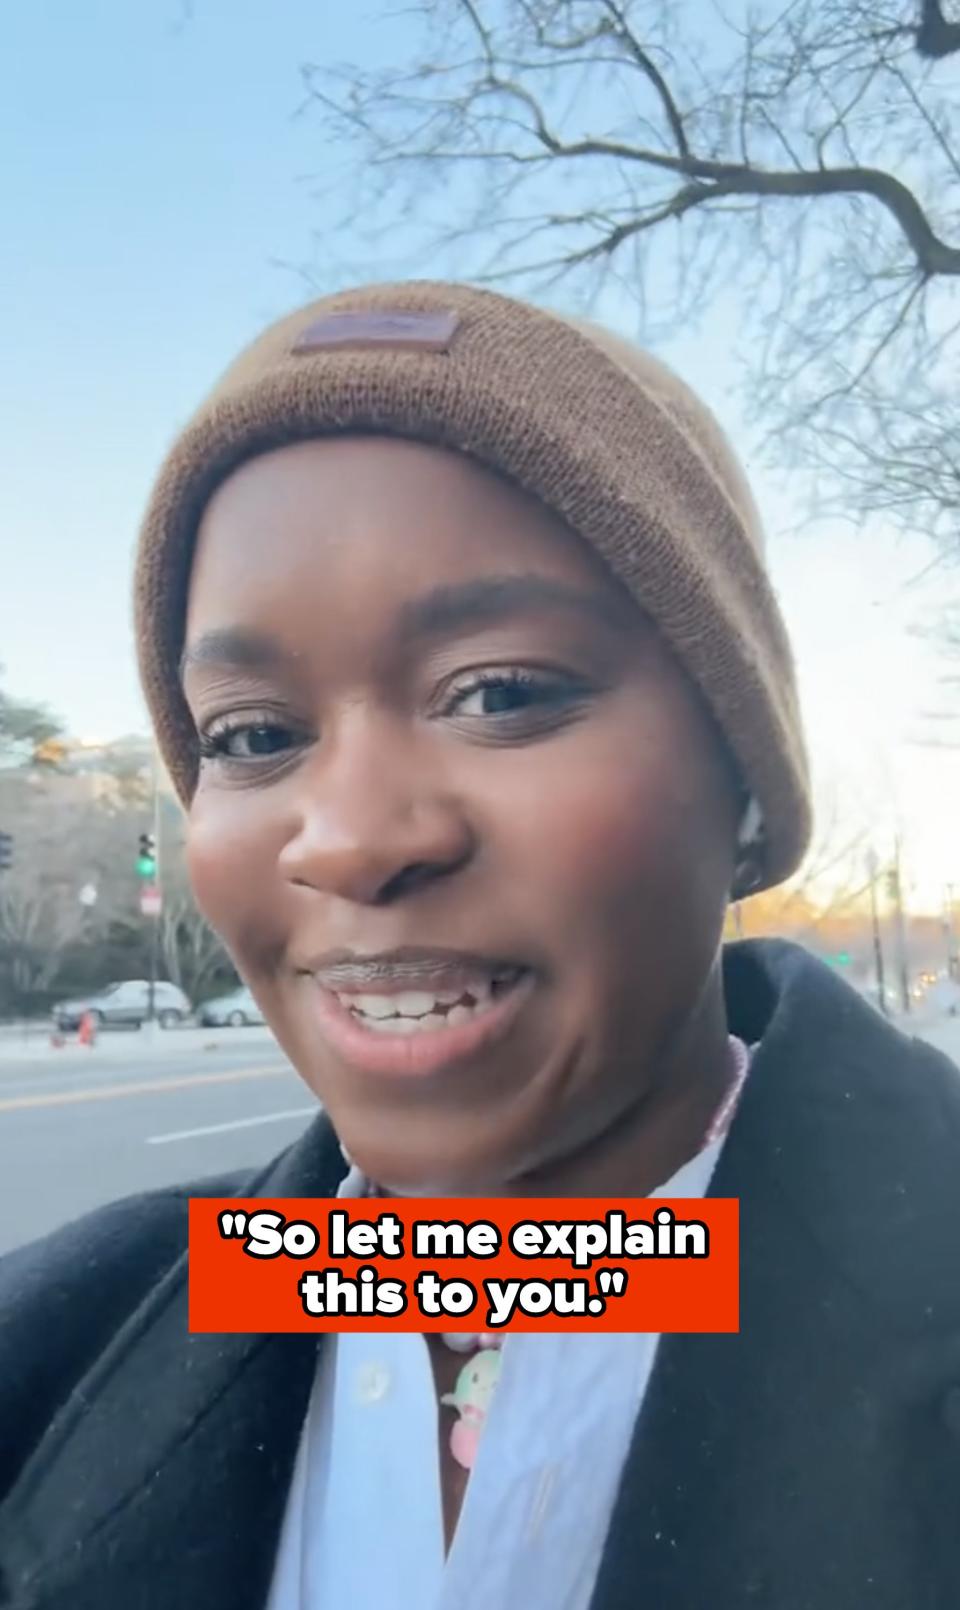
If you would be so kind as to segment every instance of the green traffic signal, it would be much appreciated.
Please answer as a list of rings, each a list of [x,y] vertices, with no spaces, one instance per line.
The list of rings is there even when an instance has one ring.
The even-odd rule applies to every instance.
[[[140,835],[138,854],[136,865],[137,876],[145,880],[150,880],[155,877],[157,866],[155,837],[151,834],[145,833]]]

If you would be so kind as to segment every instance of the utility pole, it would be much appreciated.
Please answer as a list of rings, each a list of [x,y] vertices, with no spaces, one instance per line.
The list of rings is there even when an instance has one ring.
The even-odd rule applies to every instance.
[[[148,989],[147,1022],[153,1025],[155,1018],[156,991],[158,970],[159,926],[162,909],[162,896],[160,884],[159,834],[160,828],[160,802],[158,770],[154,759],[153,782],[153,832],[140,834],[136,866],[138,877],[143,880],[140,893],[140,910],[148,925],[149,982]]]
[[[148,1011],[148,1020],[152,1027],[156,1019],[155,1005],[158,964],[161,901],[160,820],[160,801],[158,767],[154,750],[152,773],[153,801],[153,838],[155,858],[155,871],[154,878],[158,901],[149,917],[150,927],[150,961]]]
[[[907,944],[903,903],[901,866],[901,847],[899,833],[895,840],[894,865],[890,875],[891,889],[895,904],[895,927],[897,958],[897,966],[903,1013],[909,1015],[911,1008]]]
[[[880,1009],[884,1015],[888,1015],[884,969],[884,964],[878,910],[876,884],[879,868],[876,853],[871,849],[867,855],[867,870],[869,881],[873,943],[875,966],[877,998]]]
[[[946,933],[947,953],[947,977],[960,985],[960,950],[954,916],[954,884],[947,884],[945,891],[945,910],[944,925]]]

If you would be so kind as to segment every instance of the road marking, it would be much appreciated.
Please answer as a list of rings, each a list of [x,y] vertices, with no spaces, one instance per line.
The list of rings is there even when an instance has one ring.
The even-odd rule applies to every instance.
[[[50,1107],[158,1093],[229,1082],[281,1076],[291,1072],[287,1066],[269,1067],[216,1072],[139,1083],[131,1082],[104,1087],[34,1095],[0,1100],[0,1112]]]
[[[275,1112],[181,1131],[148,1137],[145,1144],[158,1145],[242,1129],[273,1122],[316,1115],[319,1110],[318,1106],[313,1106]]]
[[[58,1095],[124,1083],[134,1085],[144,1076],[136,1071],[126,1074],[122,1067],[110,1066],[91,1069],[79,1069],[72,1071],[45,1071],[30,1078],[9,1079],[0,1077],[0,1102],[23,1095],[35,1096],[46,1093]],[[242,1069],[243,1064],[228,1064],[223,1069],[218,1059],[206,1062],[206,1068],[229,1072],[235,1065]],[[169,1068],[171,1078],[176,1076],[175,1064],[160,1064]],[[200,1071],[199,1059],[186,1065]],[[153,1077],[161,1077],[158,1071]]]

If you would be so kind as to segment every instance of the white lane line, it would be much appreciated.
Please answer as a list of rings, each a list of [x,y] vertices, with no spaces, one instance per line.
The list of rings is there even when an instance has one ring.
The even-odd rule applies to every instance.
[[[236,1130],[273,1122],[315,1115],[320,1108],[316,1106],[275,1112],[186,1130],[148,1137],[145,1144],[158,1145]]]

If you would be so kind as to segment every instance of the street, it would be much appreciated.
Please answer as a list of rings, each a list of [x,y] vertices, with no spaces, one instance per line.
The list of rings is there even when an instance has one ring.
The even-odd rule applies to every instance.
[[[92,1050],[70,1042],[62,1051],[50,1048],[44,1036],[22,1044],[14,1037],[0,1038],[0,1254],[100,1205],[132,1192],[184,1182],[267,1161],[297,1137],[317,1108],[313,1099],[288,1064],[267,1030],[250,1028],[159,1033],[118,1032],[103,1034]],[[912,1024],[911,1028],[960,1063],[960,1018],[944,1019],[932,1025]]]
[[[14,1039],[0,1040],[0,1254],[123,1194],[192,1180],[265,1161],[289,1144],[309,1121],[317,1106],[266,1030],[259,1028],[160,1034],[154,1042],[147,1032],[104,1033],[92,1050],[72,1043],[57,1052],[42,1042],[21,1045]]]
[[[915,1023],[909,1031],[926,1040],[958,1064],[958,1072],[960,1072],[960,1016],[955,1017],[942,1017],[931,1023]]]

